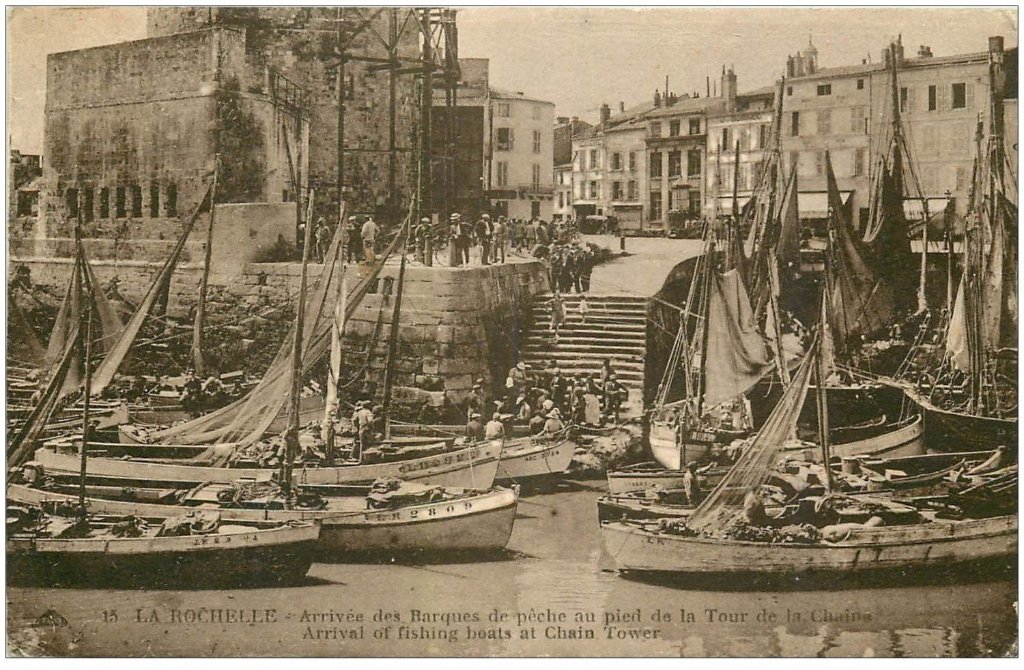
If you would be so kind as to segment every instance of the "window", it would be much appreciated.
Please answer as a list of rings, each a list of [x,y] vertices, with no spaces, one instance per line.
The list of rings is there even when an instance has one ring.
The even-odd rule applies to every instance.
[[[730,141],[730,137],[729,128],[722,128],[722,140],[721,151],[729,151],[731,147]]]
[[[115,218],[123,218],[127,216],[126,203],[126,194],[125,187],[121,186],[116,187],[115,200]]]
[[[866,118],[866,107],[862,106],[855,106],[851,108],[851,114],[850,133],[867,133]]]
[[[622,199],[622,195],[621,182],[615,180],[612,184],[612,201],[619,201]]]
[[[928,111],[937,111],[937,85],[929,85],[928,88]]]
[[[514,144],[514,136],[513,129],[509,128],[498,128],[496,131],[497,135],[496,142],[496,150],[501,151],[512,151]]]
[[[165,205],[166,209],[166,215],[169,217],[174,217],[178,215],[177,208],[177,188],[176,184],[172,183],[167,186],[166,195],[166,201]]]
[[[817,86],[817,96],[830,96],[832,92],[830,84],[823,84]]]
[[[83,205],[82,203],[84,219],[87,223],[93,221],[94,215],[94,188],[86,188],[83,192]]]
[[[799,120],[799,111],[795,111],[791,113],[791,126],[790,135],[794,137],[799,136],[800,123]]]
[[[535,200],[531,202],[531,218],[539,218],[541,213],[540,206],[540,202]],[[502,216],[507,216],[507,202],[505,206],[506,212]]]
[[[635,201],[638,199],[637,186],[637,182],[634,180],[630,180],[627,184],[627,200],[631,201]]]
[[[674,191],[670,189],[667,194],[667,209],[670,213],[674,208]]]
[[[857,177],[865,176],[866,171],[865,168],[865,161],[866,153],[864,148],[856,148],[854,151],[853,172],[852,176]]]
[[[650,178],[660,178],[662,175],[662,156],[661,152],[652,152],[650,155]]]
[[[767,145],[768,130],[769,128],[767,124],[760,124],[758,130],[758,143],[756,148],[763,148]]]
[[[579,171],[586,171],[587,167],[586,162],[586,153],[582,151],[578,152],[579,156]]]
[[[791,86],[787,86],[787,96],[790,97],[793,95],[793,87]]]
[[[966,83],[954,83],[952,86],[952,109],[963,109],[967,107],[967,100]]]
[[[660,191],[654,191],[650,193],[650,211],[649,216],[650,220],[660,220],[662,217],[662,195]]]
[[[680,132],[681,122],[678,120],[671,120],[669,128],[669,136],[674,137],[679,136]]]
[[[149,216],[152,218],[158,218],[160,215],[159,200],[160,199],[159,192],[159,185],[155,183],[150,184],[149,203]]]
[[[511,117],[511,109],[509,103],[497,103],[495,109],[495,116],[506,118]]]
[[[593,180],[589,182],[589,195],[591,199],[597,199],[599,196],[598,182]]]
[[[681,176],[681,151],[670,151],[668,155],[669,169],[669,178]]]
[[[541,153],[541,132],[538,130],[533,130],[533,153]]]
[[[498,187],[508,187],[509,175],[508,169],[509,163],[505,161],[496,161],[496,179]]]
[[[857,91],[858,90],[863,90],[864,88],[864,79],[857,79],[856,84]]]
[[[699,177],[701,174],[701,162],[702,158],[700,149],[687,150],[687,177]]]
[[[967,168],[963,166],[957,166],[955,169],[955,190],[962,191],[967,188],[968,176]]]
[[[109,188],[105,187],[100,189],[99,198],[99,218],[109,218],[110,214],[110,193]]]
[[[629,170],[632,171],[636,170],[636,152],[630,151],[628,161]]]
[[[591,149],[589,158],[590,166],[590,170],[600,169],[601,165],[599,158],[599,153],[597,149]]]
[[[617,152],[613,152],[611,156],[611,170],[617,171],[622,169],[621,153]]]
[[[830,135],[831,117],[831,109],[823,109],[817,111],[816,119],[817,121],[817,135]]]
[[[825,151],[816,151],[815,154],[815,174],[818,176],[825,176]]]
[[[900,87],[900,112],[909,112],[910,103],[909,100],[909,91],[907,87]]]
[[[73,188],[68,188],[65,192],[65,204],[69,219],[77,219],[79,211],[78,190]]]
[[[141,186],[135,184],[131,186],[132,203],[132,217],[137,218],[142,218],[142,191]]]
[[[540,190],[541,180],[541,166],[538,164],[532,164],[532,186],[535,191]]]
[[[701,133],[700,118],[690,118],[689,121],[689,135],[698,135]]]
[[[661,137],[661,122],[652,122],[650,125],[650,135],[653,137]]]
[[[564,194],[560,192],[558,194],[558,208],[560,209],[564,208],[565,204],[564,203]]]

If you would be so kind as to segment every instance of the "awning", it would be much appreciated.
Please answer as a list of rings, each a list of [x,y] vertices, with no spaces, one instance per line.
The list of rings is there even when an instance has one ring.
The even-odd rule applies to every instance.
[[[922,199],[918,198],[908,198],[903,201],[904,214],[908,221],[919,221],[924,219],[924,203],[927,202],[929,217],[934,217],[938,214],[943,213],[951,198],[941,197],[935,198],[926,198]]]
[[[733,199],[731,195],[726,197],[718,197],[718,203],[719,211],[726,214],[730,213],[732,209]],[[750,195],[739,195],[737,198],[739,209],[742,210],[750,200]]]
[[[828,216],[828,192],[800,192],[798,195],[798,210],[800,219],[826,219]],[[844,206],[848,204],[853,191],[840,191]]]

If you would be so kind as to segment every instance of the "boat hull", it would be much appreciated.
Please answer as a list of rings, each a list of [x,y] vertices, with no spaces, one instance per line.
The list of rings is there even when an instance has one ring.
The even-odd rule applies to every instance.
[[[313,468],[296,468],[293,474],[295,484],[313,487],[372,483],[376,478],[388,477],[454,488],[468,488],[485,489],[492,486],[497,469],[502,446],[499,440],[426,457],[379,464]],[[86,473],[89,477],[118,479],[124,481],[158,482],[176,486],[182,486],[233,479],[267,479],[274,473],[275,469],[210,467],[137,460],[125,460],[89,456]],[[58,452],[53,447],[42,447],[35,452],[35,459],[49,472],[78,474],[80,467],[80,457],[75,453]]]
[[[844,541],[831,544],[758,543],[660,534],[622,523],[608,523],[601,526],[602,542],[620,570],[636,572],[671,573],[682,575],[771,577],[823,574],[848,575],[873,572],[919,570],[997,559],[1017,560],[1017,520],[1015,515],[949,523],[941,522],[918,525],[859,529]]]
[[[107,538],[68,539],[8,536],[6,547],[8,580],[59,585],[109,583],[166,586],[222,586],[294,583],[302,579],[311,565],[320,530],[317,523],[263,530],[255,530],[230,534],[175,537]]]
[[[623,470],[608,472],[607,477],[609,493],[615,495],[644,490],[655,487],[667,489],[678,489],[684,486],[683,478],[684,471],[666,470],[648,472]]]
[[[649,442],[652,454],[656,461],[664,467],[671,470],[680,470],[689,462],[702,460],[709,454],[714,443],[713,441],[688,439],[684,438],[681,442],[677,441],[676,428],[661,422],[652,422],[650,429]]]
[[[355,554],[377,554],[389,556],[400,551],[404,557],[410,552],[471,551],[500,550],[506,546],[511,535],[517,507],[517,496],[511,489],[496,489],[467,497],[405,506],[397,509],[377,510],[369,509],[357,512],[324,510],[267,510],[225,507],[217,510],[223,521],[271,522],[318,521],[322,527],[318,544],[320,558],[339,559]],[[89,510],[95,513],[157,517],[183,514],[189,507],[89,498]],[[35,505],[53,501],[76,502],[75,496],[11,484],[7,493],[9,500]]]
[[[675,518],[688,517],[695,508],[687,505],[675,505],[660,503],[656,501],[645,500],[619,495],[610,495],[599,498],[597,502],[599,522],[608,522],[620,520],[624,518],[634,520],[646,520],[664,518]]]
[[[516,481],[562,474],[568,470],[575,452],[576,443],[565,435],[549,440],[540,441],[535,438],[523,438],[510,441],[504,445],[494,480],[501,482]]]

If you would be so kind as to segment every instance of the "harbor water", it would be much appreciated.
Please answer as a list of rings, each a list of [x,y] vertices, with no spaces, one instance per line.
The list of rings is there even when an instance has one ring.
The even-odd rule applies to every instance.
[[[844,656],[915,657],[1000,656],[1016,654],[1016,575],[951,583],[849,589],[816,587],[765,592],[699,589],[620,577],[600,541],[595,500],[605,491],[603,482],[563,482],[552,490],[523,496],[508,551],[499,556],[451,558],[397,563],[314,563],[305,584],[283,588],[157,591],[8,587],[8,652],[15,655],[340,656],[490,655],[507,656]]]

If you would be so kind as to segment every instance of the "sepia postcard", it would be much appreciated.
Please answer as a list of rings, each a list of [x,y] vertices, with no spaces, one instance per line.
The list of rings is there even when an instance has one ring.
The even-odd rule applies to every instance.
[[[175,6],[20,6],[7,10],[6,456],[6,656],[11,657],[1013,657],[1018,656],[1018,7]]]

